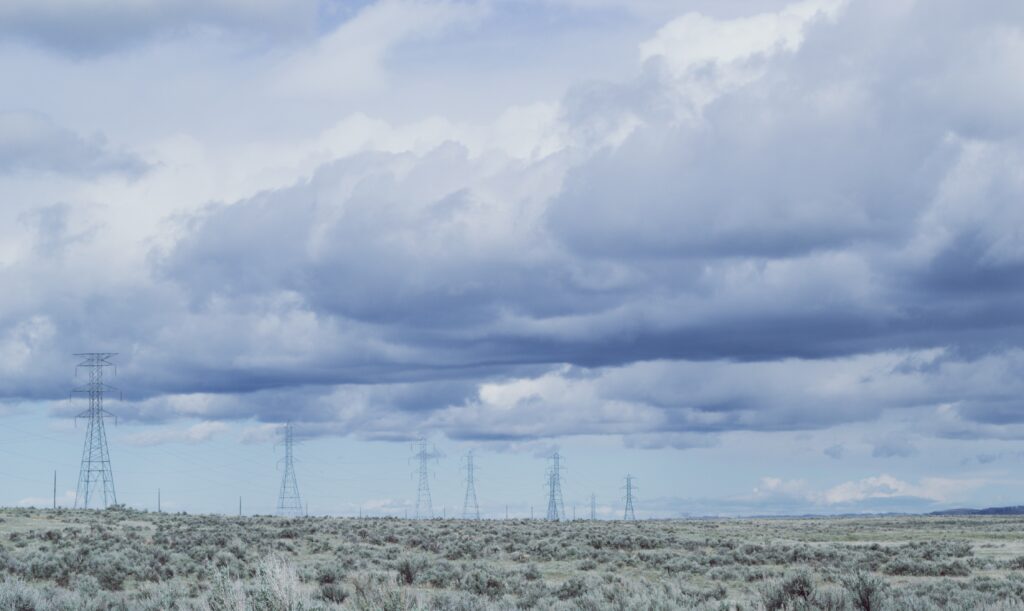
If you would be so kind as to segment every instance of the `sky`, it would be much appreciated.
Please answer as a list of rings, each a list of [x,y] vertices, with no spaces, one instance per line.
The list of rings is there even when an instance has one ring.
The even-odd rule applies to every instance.
[[[148,510],[191,511],[271,513],[282,476],[280,426],[294,422],[297,481],[312,514],[401,516],[415,508],[413,441],[424,436],[442,455],[430,465],[434,511],[449,516],[462,513],[465,452],[476,452],[476,489],[485,518],[544,513],[548,456],[561,452],[566,513],[588,514],[592,494],[602,518],[621,517],[624,477],[635,475],[637,517],[860,513],[1024,504],[1024,27],[1024,3],[940,0],[209,0],[5,0],[0,15],[0,505],[49,505],[56,475],[58,503],[73,505],[84,434],[74,352],[114,352],[107,434],[119,502]]]

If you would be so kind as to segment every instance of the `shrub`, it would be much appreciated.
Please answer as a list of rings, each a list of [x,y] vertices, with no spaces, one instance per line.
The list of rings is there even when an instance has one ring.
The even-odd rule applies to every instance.
[[[242,583],[231,580],[225,573],[217,573],[211,581],[211,587],[205,599],[205,604],[209,611],[246,611],[247,599]]]
[[[761,587],[761,600],[767,611],[778,611],[795,607],[802,608],[808,606],[815,590],[812,578],[806,570],[801,570],[779,579],[768,582]]]
[[[381,574],[372,573],[354,577],[353,582],[354,592],[351,598],[354,608],[360,611],[404,611],[415,609],[417,605],[415,597],[399,588],[395,587],[392,580]]]
[[[328,602],[340,604],[344,602],[350,596],[350,592],[340,584],[334,583],[325,583],[320,586],[319,594],[321,599]]]
[[[302,590],[298,576],[293,566],[279,556],[270,556],[259,563],[253,589],[249,595],[249,605],[252,611],[302,611],[314,608]]]
[[[410,585],[415,583],[418,574],[422,572],[427,567],[428,563],[426,558],[419,556],[405,555],[395,565],[395,569],[397,570],[400,583]]]
[[[877,611],[883,607],[883,601],[887,585],[882,579],[858,570],[856,573],[842,581],[843,585],[849,593],[854,607],[861,611]]]

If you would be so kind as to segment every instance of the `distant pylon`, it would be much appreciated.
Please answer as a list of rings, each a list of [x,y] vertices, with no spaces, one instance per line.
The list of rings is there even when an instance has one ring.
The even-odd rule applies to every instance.
[[[634,495],[633,497],[634,486],[633,482],[635,478],[628,473],[625,479],[626,483],[624,487],[626,491],[625,499],[624,520],[636,520],[634,508]]]
[[[555,521],[564,520],[565,516],[560,479],[561,473],[560,454],[556,451],[551,458],[552,462],[547,474],[548,484],[548,506],[546,519],[550,521]]]
[[[117,503],[104,422],[105,417],[115,417],[103,408],[103,393],[117,389],[103,382],[103,368],[115,366],[109,360],[117,353],[80,353],[73,355],[84,359],[75,368],[87,368],[89,373],[89,382],[84,386],[73,389],[73,393],[83,393],[88,395],[89,407],[75,418],[87,418],[88,422],[81,462],[79,479],[76,494],[75,507],[89,508],[95,506],[94,494],[102,489],[102,508]]]
[[[287,422],[283,430],[285,449],[285,455],[282,461],[285,465],[280,489],[277,507],[277,514],[281,516],[305,516],[304,506],[299,491],[294,468],[293,445],[293,429],[292,422]]]
[[[466,488],[462,518],[466,520],[480,520],[480,514],[475,487],[475,476],[474,454],[473,450],[469,450],[466,455]]]
[[[431,459],[436,460],[440,455],[436,449],[428,450],[426,440],[422,437],[418,443],[418,451],[412,456],[419,461],[419,467],[418,471],[419,479],[417,494],[415,517],[417,519],[429,519],[433,518],[433,513],[431,495],[429,485],[429,471],[428,464]]]
[[[596,495],[592,494],[590,500],[590,520],[592,521],[596,520]]]

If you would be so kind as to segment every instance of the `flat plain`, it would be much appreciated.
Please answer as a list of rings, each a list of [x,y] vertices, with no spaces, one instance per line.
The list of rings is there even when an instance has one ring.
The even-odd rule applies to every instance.
[[[892,517],[552,522],[525,520],[405,520],[393,518],[279,518],[147,513],[122,509],[96,511],[0,509],[0,609],[196,609],[253,611],[329,609],[916,609],[1024,609],[1024,517]]]

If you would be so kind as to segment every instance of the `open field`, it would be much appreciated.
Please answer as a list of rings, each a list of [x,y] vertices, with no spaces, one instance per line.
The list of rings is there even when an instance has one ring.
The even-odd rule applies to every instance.
[[[480,521],[319,518],[226,517],[158,514],[119,510],[99,512],[0,509],[0,609],[210,609],[215,610],[356,609],[1024,609],[1024,517],[925,517],[619,522]]]

